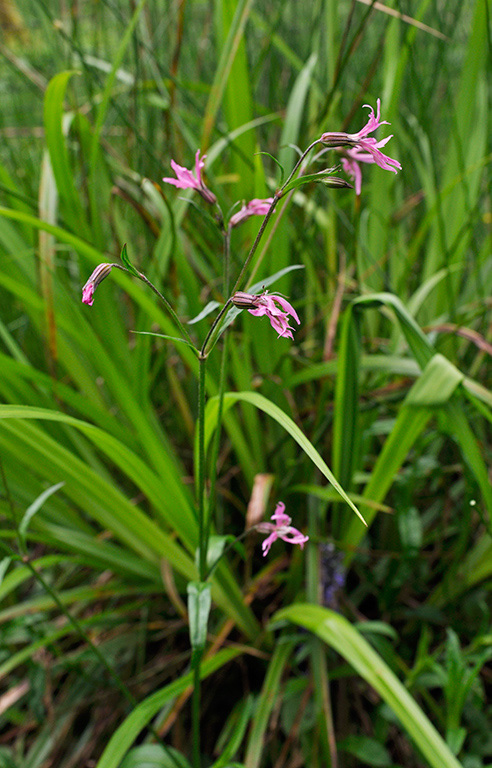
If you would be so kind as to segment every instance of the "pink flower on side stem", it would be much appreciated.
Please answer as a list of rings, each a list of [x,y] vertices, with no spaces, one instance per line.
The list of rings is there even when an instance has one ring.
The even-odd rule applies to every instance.
[[[273,543],[279,538],[286,542],[293,544],[298,544],[302,550],[309,537],[304,535],[297,529],[291,526],[292,519],[284,513],[285,505],[283,502],[279,502],[276,507],[274,514],[270,517],[275,523],[261,523],[256,526],[257,530],[262,533],[267,533],[271,534],[262,542],[263,557],[267,555]]]
[[[208,203],[215,204],[216,200],[215,196],[205,185],[202,179],[201,172],[204,167],[206,155],[204,155],[200,159],[200,150],[197,150],[195,158],[195,173],[181,166],[173,160],[171,160],[171,166],[176,175],[176,179],[164,176],[163,181],[181,189],[196,189]]]
[[[232,215],[229,221],[229,225],[231,228],[236,226],[253,215],[266,215],[268,212],[273,202],[273,198],[268,198],[266,199],[253,199],[246,204],[244,204],[238,212]]]
[[[265,315],[269,318],[271,324],[274,329],[280,336],[293,339],[292,328],[289,324],[289,314],[293,317],[298,324],[300,324],[299,318],[295,310],[289,302],[280,295],[266,293],[258,295],[252,295],[239,292],[233,299],[233,303],[237,306],[248,309],[251,314],[258,317]]]
[[[397,173],[401,168],[401,164],[396,160],[384,154],[381,150],[393,136],[391,135],[379,141],[368,135],[382,125],[390,123],[380,120],[380,99],[377,99],[377,113],[375,114],[373,108],[368,105],[363,105],[370,109],[368,123],[358,132],[353,134],[345,133],[326,133],[322,135],[320,140],[329,147],[344,148],[346,156],[342,160],[342,165],[345,171],[354,179],[356,194],[360,196],[362,176],[359,163],[374,163],[383,169]]]
[[[93,306],[93,294],[98,285],[110,274],[111,270],[114,265],[109,263],[102,263],[97,266],[83,287],[82,292],[82,302],[90,306]]]

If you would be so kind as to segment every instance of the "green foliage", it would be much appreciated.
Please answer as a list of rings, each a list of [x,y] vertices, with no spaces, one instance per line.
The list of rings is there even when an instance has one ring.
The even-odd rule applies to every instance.
[[[318,766],[348,765],[484,768],[492,758],[485,666],[490,659],[490,586],[492,582],[490,328],[490,163],[489,14],[485,0],[372,5],[325,0],[312,4],[235,1],[169,3],[159,0],[66,3],[16,0],[1,48],[2,136],[0,162],[0,677],[3,681],[0,765],[30,768],[95,764],[100,768],[186,766],[192,758],[190,700],[194,671],[189,640],[202,654],[202,762],[216,767],[298,764]],[[207,362],[205,442],[210,486],[205,514],[212,522],[205,564],[211,575],[205,588],[197,579],[199,534],[196,501],[198,351],[226,299],[220,226],[198,194],[161,183],[172,158],[189,169],[198,148],[207,153],[205,180],[226,213],[242,200],[272,196],[302,150],[325,131],[357,131],[379,96],[392,152],[404,169],[396,175],[365,164],[361,196],[329,185],[342,176],[337,152],[310,155],[305,174],[292,180],[270,220],[242,290],[260,292],[269,286],[289,297],[302,320],[293,342],[277,337],[266,320],[230,308]],[[262,558],[257,531],[234,545],[247,526],[269,518],[278,500],[310,540],[301,554],[276,541],[268,562]],[[231,231],[230,285],[234,284],[262,220],[256,216]],[[92,309],[80,303],[80,290],[96,264],[121,263],[98,289]],[[152,280],[171,307],[170,313],[140,278]],[[330,541],[337,555],[328,566]]]

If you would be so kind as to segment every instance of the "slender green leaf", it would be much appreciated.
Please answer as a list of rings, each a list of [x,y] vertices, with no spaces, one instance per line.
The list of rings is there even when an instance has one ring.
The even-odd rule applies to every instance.
[[[323,607],[310,604],[297,604],[280,610],[273,617],[273,622],[290,621],[312,632],[340,654],[368,684],[372,686],[375,690],[396,714],[403,727],[425,758],[428,764],[434,768],[462,768],[459,763],[425,714],[385,662],[343,616]]]
[[[121,761],[140,733],[163,707],[182,693],[193,683],[193,674],[190,672],[180,677],[160,690],[148,697],[138,705],[113,734],[95,768],[119,768]],[[201,676],[203,680],[238,656],[243,651],[229,648],[219,651],[216,655],[209,659],[204,660],[201,667]]]

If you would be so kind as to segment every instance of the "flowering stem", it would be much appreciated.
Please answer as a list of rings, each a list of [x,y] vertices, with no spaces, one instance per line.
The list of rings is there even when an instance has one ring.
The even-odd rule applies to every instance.
[[[329,768],[338,768],[338,762],[330,694],[330,683],[326,655],[318,638],[312,638],[311,653],[311,664],[313,677],[319,684],[315,685],[315,695],[320,710],[324,715],[321,719],[322,746],[326,763]],[[309,548],[306,556],[307,578],[307,599],[314,604],[320,604],[320,585],[321,581],[320,566],[320,550],[318,546]],[[319,508],[315,499],[310,499],[308,503],[308,529],[311,540],[316,540],[319,530]]]
[[[303,161],[312,148],[321,141],[318,139],[307,148],[301,156],[295,165],[287,179],[275,193],[272,200],[270,207],[262,222],[254,242],[248,254],[232,291],[232,295],[239,289],[244,275],[258,247],[269,220],[273,213],[278,202],[283,195],[283,191],[295,174],[301,165]]]
[[[209,505],[209,511],[215,510],[216,496],[217,464],[220,445],[220,440],[223,410],[223,404],[227,370],[228,342],[227,330],[224,335],[224,343],[222,352],[219,383],[219,390],[218,395],[219,399],[216,431],[214,437],[212,453],[211,466]],[[229,293],[230,271],[230,247],[231,229],[229,228],[223,231],[224,239],[224,272],[223,276],[224,294],[226,297]],[[209,513],[205,527],[205,548],[208,549],[208,544],[210,529],[211,514]]]
[[[206,356],[200,355],[199,362],[198,414],[198,455],[197,478],[198,505],[199,565],[199,575],[200,581],[205,581],[206,561],[206,545],[204,533],[205,495],[205,442],[204,437],[205,415],[205,395],[206,373]]]
[[[133,271],[122,265],[117,263],[112,263],[104,266],[114,267],[122,271],[139,278],[143,282],[158,296],[175,322],[184,337],[186,337],[189,342],[192,343],[191,337],[187,330],[183,325],[170,303],[166,298],[145,275],[145,274],[135,269]]]
[[[198,413],[198,462],[196,470],[197,479],[198,513],[198,569],[200,582],[206,582],[206,559],[207,545],[204,522],[205,508],[205,453],[204,432],[205,410],[206,362],[206,356],[199,355]],[[201,679],[201,667],[202,649],[193,648],[191,662],[193,673],[192,720],[193,764],[195,768],[200,768],[201,761],[200,756],[201,750],[200,717]]]
[[[281,192],[287,186],[301,165],[305,158],[312,149],[319,143],[320,143],[320,139],[317,139],[309,145],[307,149],[303,153],[298,160],[287,179],[283,184],[281,188]]]
[[[201,764],[201,753],[200,714],[201,692],[201,665],[202,649],[194,649],[192,652],[192,665],[194,674],[193,676],[194,680],[192,702],[192,736],[193,764],[194,768],[200,768]]]
[[[209,352],[206,348],[214,332],[224,315],[228,308],[232,302],[232,295],[226,302],[214,320],[202,346],[200,353],[200,358],[204,357],[205,358],[207,357]]]
[[[176,323],[182,334],[184,336],[191,342],[191,337],[187,330],[183,325],[180,320],[178,316],[168,301],[164,296],[150,281],[143,273],[139,272],[138,271],[138,275],[141,280],[152,289],[154,293],[159,297],[166,307],[166,308],[173,319]]]
[[[279,189],[274,195],[269,209],[263,220],[253,244],[241,269],[240,273],[232,290],[232,294],[236,293],[240,286],[244,275],[248,267],[251,260],[257,249],[267,225],[281,196]]]
[[[209,509],[210,511],[207,517],[205,528],[205,549],[208,550],[208,542],[210,530],[211,512],[215,509],[216,499],[217,466],[220,444],[221,428],[222,424],[224,395],[227,370],[227,362],[229,343],[229,336],[226,330],[224,337],[224,344],[222,352],[219,385],[217,423],[213,444],[211,462]]]
[[[229,296],[230,270],[230,248],[231,228],[224,229],[224,249],[223,253],[224,257],[223,262],[223,288],[224,296]]]

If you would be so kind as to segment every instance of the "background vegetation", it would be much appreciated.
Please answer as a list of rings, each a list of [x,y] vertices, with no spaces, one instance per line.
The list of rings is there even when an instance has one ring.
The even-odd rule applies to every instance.
[[[278,166],[264,152],[270,152],[289,172],[297,153],[325,131],[358,130],[366,121],[362,105],[382,100],[382,117],[391,122],[391,153],[404,167],[397,176],[367,165],[361,195],[312,184],[280,201],[251,280],[256,283],[294,264],[274,285],[292,301],[303,321],[294,341],[278,339],[268,324],[243,313],[230,328],[226,392],[224,426],[219,455],[214,524],[217,534],[242,534],[254,484],[261,491],[253,509],[266,520],[279,499],[310,540],[303,553],[277,543],[266,562],[254,534],[215,571],[201,706],[203,764],[259,766],[486,766],[492,757],[490,689],[492,552],[490,462],[491,261],[490,256],[490,8],[486,0],[426,0],[379,3],[323,0],[313,2],[57,0],[4,0],[1,6],[0,283],[0,470],[1,474],[0,765],[19,768],[88,766],[134,768],[188,765],[190,746],[190,646],[185,602],[187,581],[195,578],[196,518],[192,485],[198,361],[187,346],[132,332],[153,330],[176,337],[175,325],[144,285],[117,271],[99,290],[92,310],[80,303],[80,288],[98,262],[117,260],[124,242],[134,263],[158,284],[183,320],[195,318],[210,300],[223,301],[221,241],[197,198],[161,184],[172,158],[190,168],[197,148],[207,152],[206,178],[226,211],[238,200],[269,196],[278,183]],[[316,449],[369,522],[366,530],[311,461]],[[232,272],[236,277],[259,223],[252,219],[232,233]],[[220,345],[209,363],[208,395],[219,390]],[[210,328],[210,316],[188,327],[199,344]],[[295,440],[298,428],[310,439],[305,452]],[[206,427],[212,431],[216,414],[211,400]]]

